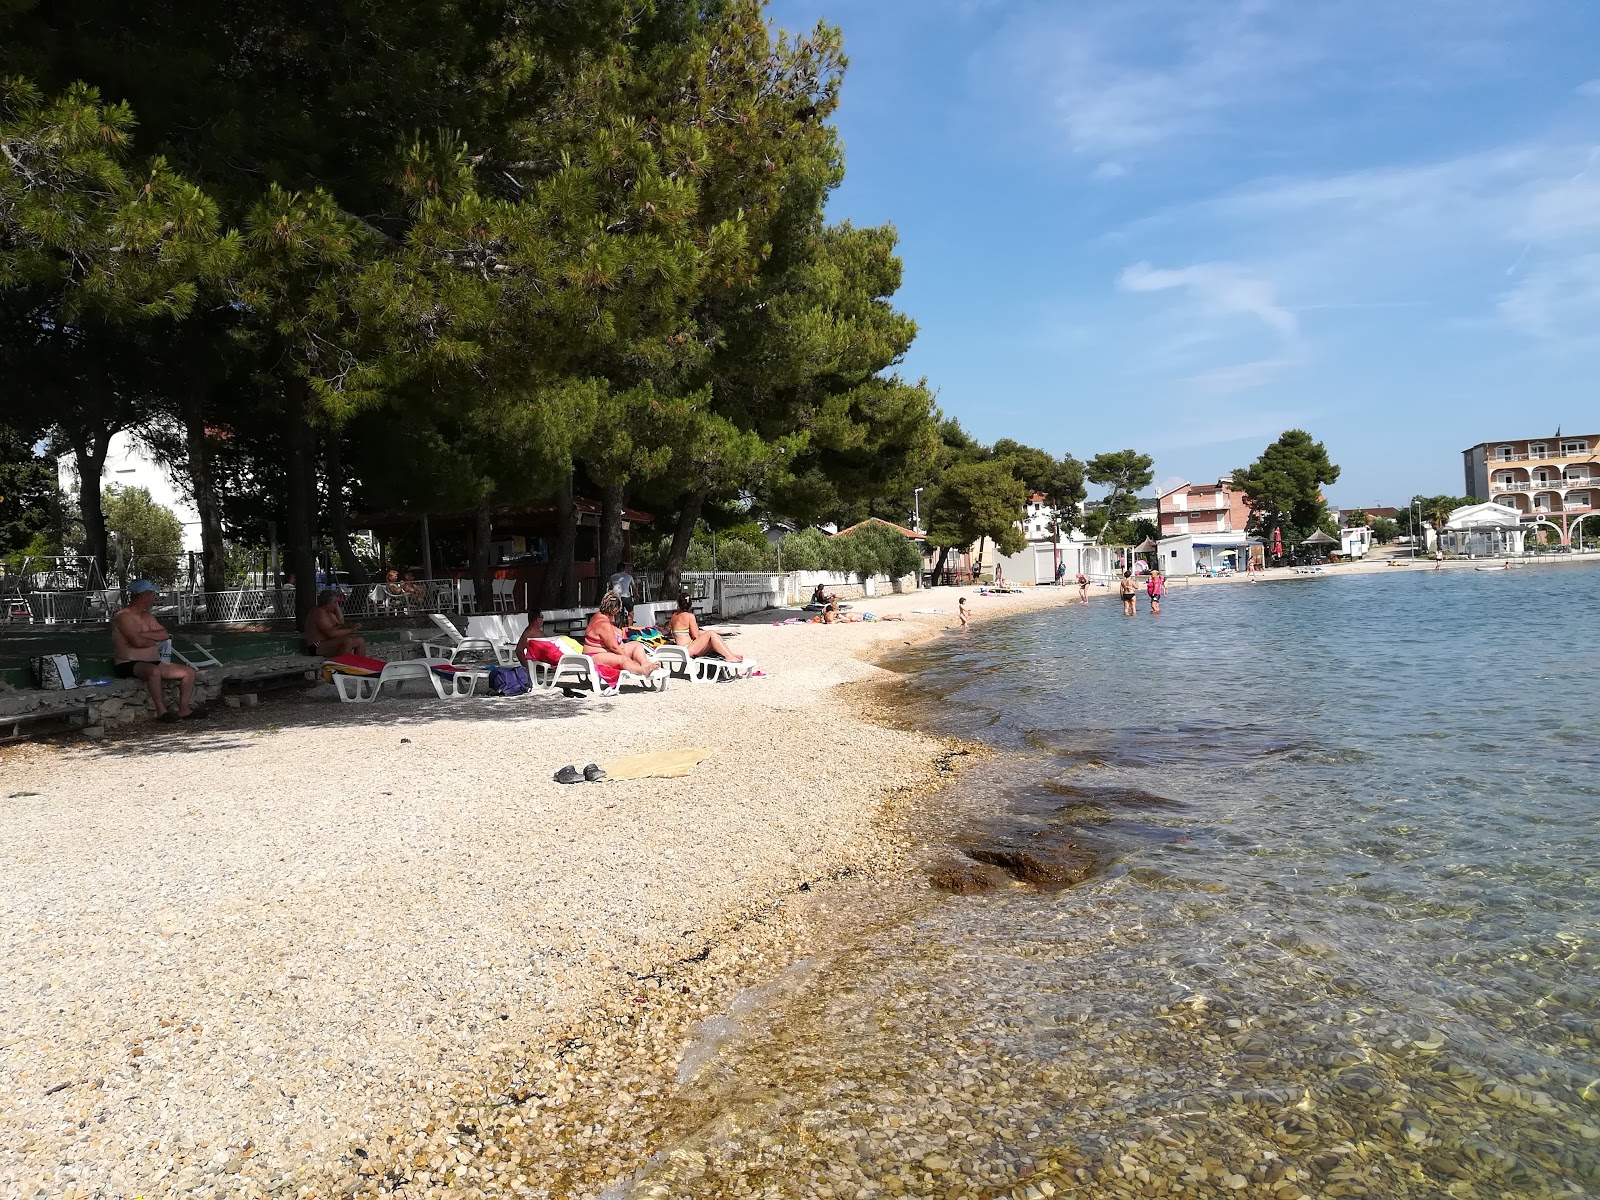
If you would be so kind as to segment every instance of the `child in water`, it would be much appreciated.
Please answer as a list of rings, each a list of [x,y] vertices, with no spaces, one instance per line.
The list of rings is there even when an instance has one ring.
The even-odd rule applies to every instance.
[[[958,615],[961,627],[967,627],[970,617],[970,610],[967,605],[967,599],[963,596],[958,599]]]

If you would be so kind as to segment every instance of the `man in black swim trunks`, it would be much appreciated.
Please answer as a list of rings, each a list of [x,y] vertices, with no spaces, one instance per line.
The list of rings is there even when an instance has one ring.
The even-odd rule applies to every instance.
[[[147,580],[137,580],[128,587],[129,601],[112,619],[113,673],[117,678],[137,678],[145,683],[158,721],[167,723],[201,715],[191,704],[197,672],[189,665],[161,661],[160,647],[171,637],[151,614],[158,592],[156,585]],[[179,684],[179,707],[176,713],[169,712],[165,703],[164,684],[168,680]]]
[[[345,623],[341,610],[342,597],[336,589],[325,589],[317,596],[318,604],[308,615],[305,630],[304,653],[331,658],[349,654],[365,655],[365,641],[357,633],[359,626]]]

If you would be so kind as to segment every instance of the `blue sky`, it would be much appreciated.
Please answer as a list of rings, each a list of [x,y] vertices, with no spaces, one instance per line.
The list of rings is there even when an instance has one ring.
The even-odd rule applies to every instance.
[[[1250,461],[1285,428],[1306,427],[1344,469],[1328,498],[1343,505],[1403,503],[1411,494],[1461,491],[1461,449],[1482,440],[1600,428],[1600,4],[1578,0],[774,0],[771,15],[786,29],[809,29],[820,19],[842,27],[850,61],[839,118],[849,176],[830,207],[832,217],[898,226],[906,271],[900,302],[922,329],[904,370],[936,387],[941,406],[985,441],[1005,436],[1081,457],[1130,445],[1154,454],[1158,483],[1206,479]]]

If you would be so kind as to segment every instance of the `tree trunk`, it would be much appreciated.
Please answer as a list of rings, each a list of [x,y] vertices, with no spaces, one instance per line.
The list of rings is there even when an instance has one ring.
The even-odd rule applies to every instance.
[[[103,585],[106,580],[108,549],[108,535],[102,505],[102,476],[112,434],[111,430],[96,430],[77,441],[73,448],[79,479],[79,504],[84,533],[85,553],[91,559]]]
[[[932,584],[937,585],[941,582],[947,560],[951,547],[941,547],[932,574]]]
[[[569,471],[563,479],[556,496],[556,535],[549,554],[539,604],[542,610],[576,607],[576,583],[574,567],[576,528],[573,474]]]
[[[199,520],[202,545],[201,558],[202,589],[209,597],[206,618],[214,620],[221,618],[221,599],[217,594],[227,588],[224,542],[210,448],[204,420],[204,393],[199,387],[185,392],[182,402],[188,472],[193,499]]]
[[[314,523],[314,454],[306,383],[293,377],[286,380],[285,428],[288,496],[286,505],[285,558],[295,583],[295,620],[297,628],[303,630],[309,613],[315,605],[317,592]]]
[[[476,608],[482,612],[493,611],[493,605],[490,554],[490,543],[492,536],[492,516],[488,505],[477,508],[475,515],[473,542],[473,575]]]
[[[663,569],[663,575],[658,599],[675,603],[681,593],[683,568],[694,531],[703,508],[705,497],[704,492],[696,492],[685,498],[676,523],[673,539]]]
[[[622,566],[623,548],[622,512],[625,499],[625,486],[621,484],[606,484],[601,486],[601,506],[599,540],[598,582],[602,593],[608,588],[609,580]]]
[[[370,580],[365,568],[354,552],[348,529],[344,493],[345,478],[342,466],[341,434],[336,430],[329,430],[325,439],[324,458],[327,490],[328,518],[331,537],[343,568],[349,575],[352,585],[360,590],[366,588]]]

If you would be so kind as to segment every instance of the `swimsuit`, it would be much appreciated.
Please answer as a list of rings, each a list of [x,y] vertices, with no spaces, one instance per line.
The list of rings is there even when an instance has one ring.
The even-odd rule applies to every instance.
[[[118,678],[128,679],[137,678],[134,668],[141,662],[147,662],[151,660],[128,660],[115,662],[113,668],[113,675]]]

